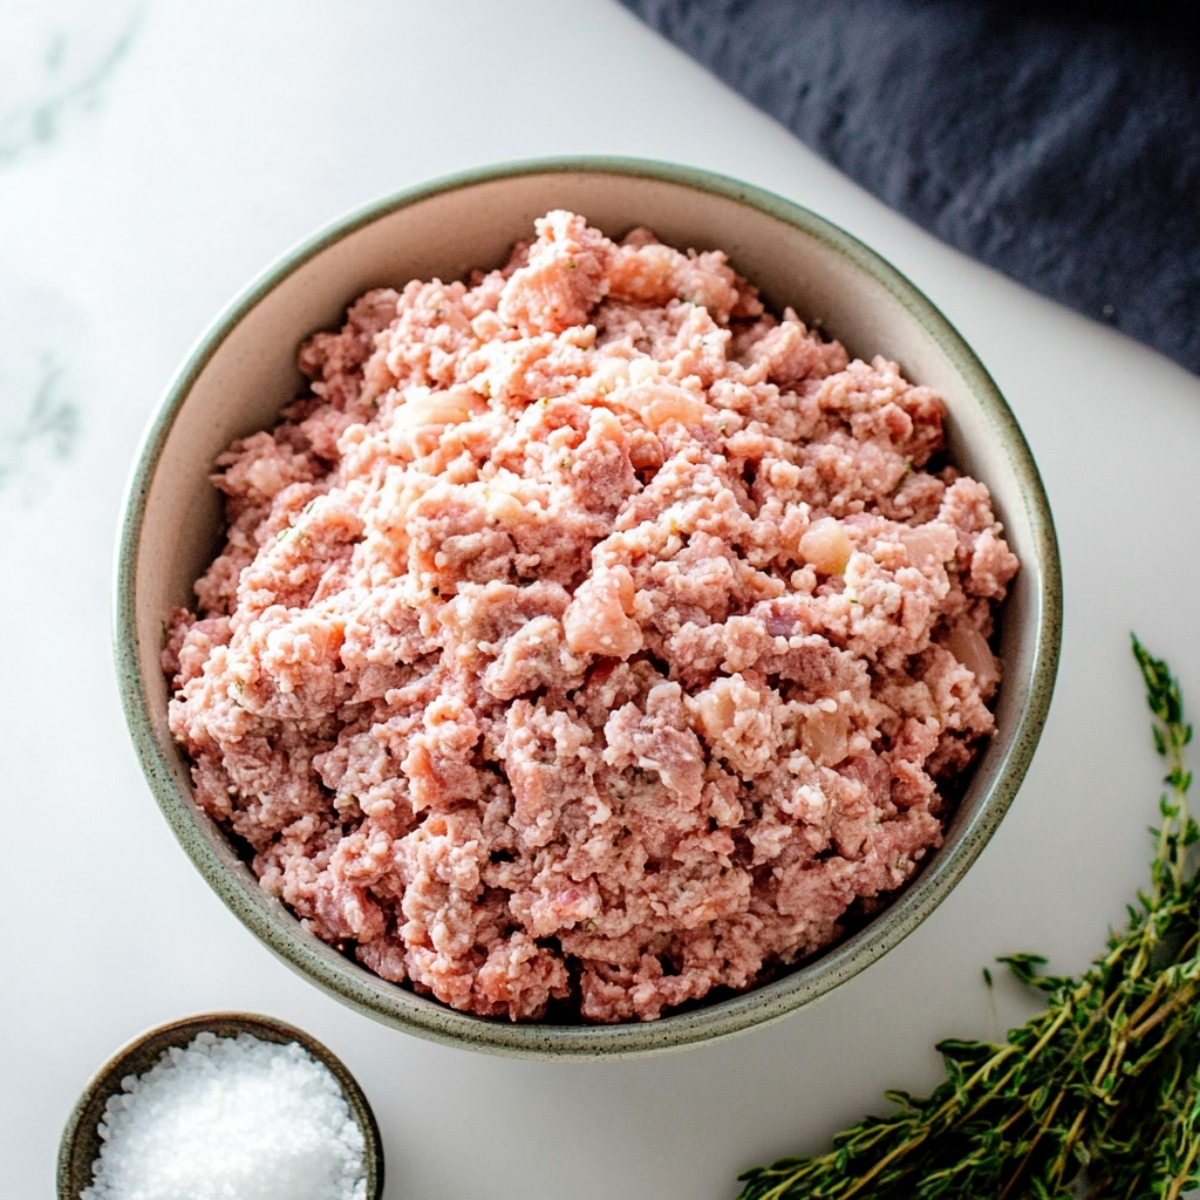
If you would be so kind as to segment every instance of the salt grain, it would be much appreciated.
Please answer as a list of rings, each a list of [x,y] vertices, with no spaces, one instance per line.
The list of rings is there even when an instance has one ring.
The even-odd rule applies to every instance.
[[[223,1039],[205,1031],[184,1048],[171,1048],[146,1074],[122,1080],[123,1091],[109,1098],[99,1130],[104,1143],[93,1168],[93,1181],[80,1200],[366,1200],[364,1136],[334,1075],[296,1043],[282,1045],[246,1035]]]

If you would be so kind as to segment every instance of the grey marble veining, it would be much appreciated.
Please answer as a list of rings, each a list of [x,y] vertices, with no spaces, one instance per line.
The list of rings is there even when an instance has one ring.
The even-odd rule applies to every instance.
[[[143,15],[142,3],[91,4],[52,0],[48,3],[7,5],[0,9],[0,176],[19,167],[24,157],[67,150],[64,140],[70,124],[100,110],[110,83],[135,40]],[[76,349],[85,320],[67,298],[0,271],[0,474],[0,492],[19,491],[24,505],[34,503],[47,484],[46,473],[71,460],[83,430],[81,379],[76,362]],[[9,237],[34,232],[8,228]]]
[[[143,5],[119,2],[92,4],[59,0],[35,4],[6,4],[0,12],[5,27],[0,52],[0,169],[13,166],[22,156],[41,148],[50,149],[60,141],[67,123],[101,106],[108,86],[135,41],[143,13]]]
[[[0,275],[0,328],[5,331],[0,344],[0,493],[20,490],[24,503],[32,503],[48,484],[48,475],[68,465],[83,432],[81,381],[72,360],[85,320],[62,297],[24,285],[8,275]]]

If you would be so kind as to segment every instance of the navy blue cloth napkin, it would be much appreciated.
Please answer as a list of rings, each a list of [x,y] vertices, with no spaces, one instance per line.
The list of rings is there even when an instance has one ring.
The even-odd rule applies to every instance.
[[[869,190],[944,240],[1056,300],[1117,327],[1200,374],[1200,0],[1127,3],[994,0],[621,0],[623,4]]]

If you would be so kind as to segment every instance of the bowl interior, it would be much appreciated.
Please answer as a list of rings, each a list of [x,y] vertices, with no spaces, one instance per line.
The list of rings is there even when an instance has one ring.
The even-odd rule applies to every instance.
[[[117,639],[122,688],[134,739],[159,802],[191,857],[230,907],[288,963],[359,1010],[435,1038],[511,1053],[592,1055],[652,1051],[724,1034],[781,1015],[843,981],[909,933],[945,895],[979,852],[1010,802],[1034,748],[1049,701],[1057,655],[1059,576],[1053,530],[1041,483],[1019,428],[985,371],[948,323],[904,278],[850,236],[784,200],[720,177],[644,163],[594,161],[575,165],[530,165],[464,177],[383,202],[320,236],[267,273],[211,330],[171,388],[147,437],[131,488],[118,568]],[[258,884],[193,800],[187,764],[166,728],[168,686],[159,666],[165,616],[172,607],[193,603],[192,585],[220,547],[220,499],[208,479],[213,460],[235,438],[268,426],[302,386],[295,360],[299,343],[312,332],[338,326],[350,301],[372,287],[434,277],[450,280],[503,262],[513,241],[530,235],[534,219],[554,207],[573,209],[613,237],[644,224],[677,248],[725,249],[734,268],[757,284],[775,312],[792,305],[804,320],[843,341],[852,355],[894,358],[909,378],[937,389],[948,404],[950,451],[954,463],[986,483],[1022,566],[1002,612],[999,649],[1006,670],[996,712],[998,732],[984,751],[948,829],[946,843],[899,898],[857,934],[811,963],[744,996],[638,1027],[507,1026],[460,1014],[381,981],[319,942]]]
[[[123,1078],[145,1074],[169,1048],[187,1046],[200,1032],[210,1032],[221,1038],[232,1038],[246,1032],[261,1040],[281,1044],[298,1043],[329,1070],[338,1082],[355,1119],[364,1133],[367,1200],[380,1200],[383,1193],[384,1168],[381,1133],[364,1092],[342,1062],[321,1043],[303,1031],[273,1018],[237,1013],[216,1013],[188,1018],[152,1029],[118,1051],[90,1080],[65,1126],[59,1154],[57,1187],[59,1200],[76,1200],[93,1181],[93,1165],[100,1154],[102,1143],[98,1129],[108,1099],[120,1091]]]

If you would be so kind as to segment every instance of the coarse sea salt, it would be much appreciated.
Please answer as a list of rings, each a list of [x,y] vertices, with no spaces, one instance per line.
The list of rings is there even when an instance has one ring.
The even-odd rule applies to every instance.
[[[121,1092],[109,1098],[99,1130],[103,1143],[91,1186],[82,1193],[81,1200],[366,1200],[364,1136],[334,1075],[297,1043],[276,1044],[246,1034],[224,1039],[204,1031],[185,1048],[170,1048],[146,1074],[124,1078]]]

